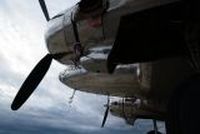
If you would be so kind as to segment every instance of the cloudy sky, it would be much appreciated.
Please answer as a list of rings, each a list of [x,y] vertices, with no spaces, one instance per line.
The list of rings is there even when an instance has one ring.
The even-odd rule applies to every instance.
[[[42,133],[53,134],[57,133],[62,134],[115,134],[127,133],[144,134],[152,127],[151,121],[138,121],[134,127],[125,124],[124,120],[110,115],[106,123],[105,128],[101,129],[100,126],[103,116],[105,110],[103,106],[107,101],[105,96],[100,96],[78,92],[77,92],[72,104],[67,103],[73,91],[58,81],[58,74],[66,68],[66,67],[54,61],[48,73],[29,100],[24,104],[20,110],[16,111],[11,111],[10,106],[13,99],[24,80],[31,70],[37,63],[47,52],[46,46],[44,40],[44,34],[46,23],[46,21],[42,13],[37,0],[0,0],[0,69],[0,134],[18,134],[16,133],[25,134]],[[51,17],[62,10],[74,5],[79,0],[46,0]]]

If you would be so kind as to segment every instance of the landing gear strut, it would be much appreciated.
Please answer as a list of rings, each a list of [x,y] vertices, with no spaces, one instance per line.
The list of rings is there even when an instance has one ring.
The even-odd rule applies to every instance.
[[[147,134],[162,134],[162,133],[158,131],[157,122],[154,118],[153,121],[154,130],[149,131]]]

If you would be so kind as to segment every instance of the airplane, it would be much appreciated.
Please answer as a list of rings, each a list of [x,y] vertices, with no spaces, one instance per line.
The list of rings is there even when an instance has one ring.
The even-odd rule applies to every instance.
[[[132,88],[134,93],[129,94],[129,90],[126,94],[147,100],[152,106],[154,110],[162,110],[166,116],[163,119],[166,123],[167,134],[185,134],[198,132],[199,113],[200,111],[196,108],[199,104],[198,99],[199,95],[199,67],[199,26],[199,1],[190,0],[122,0],[82,0],[73,7],[62,12],[51,18],[49,16],[44,0],[38,0],[48,23],[48,28],[45,36],[47,47],[49,52],[35,67],[22,85],[11,106],[12,111],[19,109],[30,96],[36,88],[45,75],[49,68],[53,59],[58,61],[63,64],[68,65],[74,64],[76,68],[80,68],[81,65],[88,70],[85,75],[91,75],[93,79],[104,78],[115,79],[122,74],[114,74],[119,65],[133,64],[138,63],[139,73],[133,74],[134,80],[129,85],[133,86],[139,86],[139,88]],[[91,58],[91,54],[95,47],[110,47],[107,58],[98,60]],[[109,109],[109,104],[102,121],[105,122]],[[70,77],[67,79],[82,78],[83,74]],[[109,91],[106,86],[105,89],[108,95],[114,95],[115,92]],[[87,91],[87,89],[82,88],[77,81],[76,85],[80,86],[77,90]],[[90,92],[96,93],[98,88]],[[90,59],[84,61],[84,57]],[[124,83],[127,81],[130,79],[124,79]],[[127,85],[123,84],[122,88]],[[124,97],[123,94],[118,96]],[[123,74],[128,76],[129,74]]]

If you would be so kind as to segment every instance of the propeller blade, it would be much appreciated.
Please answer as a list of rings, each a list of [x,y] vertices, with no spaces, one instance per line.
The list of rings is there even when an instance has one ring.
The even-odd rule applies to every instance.
[[[103,121],[101,127],[104,127],[105,124],[108,116],[110,106],[109,108],[109,106],[110,100],[108,95],[107,107],[104,115]]]
[[[20,108],[25,102],[36,88],[39,84],[45,75],[49,68],[51,64],[53,57],[51,54],[47,54],[35,67],[26,79],[22,85],[15,98],[11,106],[12,111],[13,110],[16,110]]]
[[[40,5],[44,14],[47,21],[51,20],[50,19],[48,11],[44,0],[39,0]]]
[[[109,111],[109,107],[108,105],[104,115],[103,121],[101,127],[104,127],[106,121],[108,116]]]

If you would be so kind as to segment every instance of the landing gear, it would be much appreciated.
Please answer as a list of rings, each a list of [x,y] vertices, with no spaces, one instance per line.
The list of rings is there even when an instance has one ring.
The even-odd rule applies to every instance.
[[[199,105],[200,107],[200,100],[199,102],[200,96],[200,74],[197,75],[186,81],[182,84],[178,88],[175,92],[173,97],[172,98],[168,108],[168,121],[166,122],[167,134],[195,134],[199,133],[200,127],[199,128],[200,114],[200,110]]]
[[[154,118],[153,121],[154,130],[149,131],[147,134],[162,134],[162,133],[158,131],[157,124],[157,122]]]

